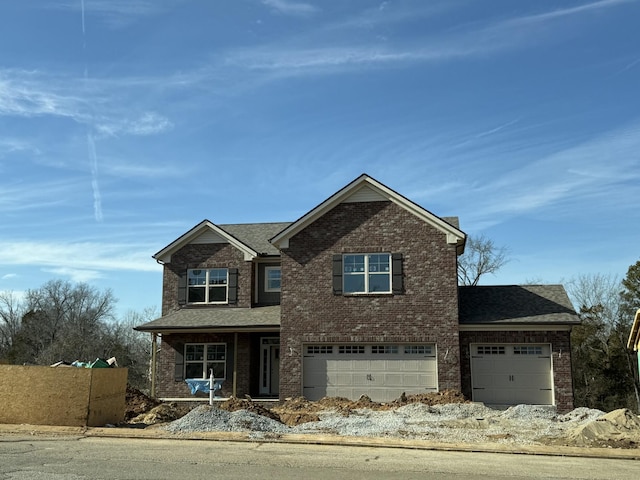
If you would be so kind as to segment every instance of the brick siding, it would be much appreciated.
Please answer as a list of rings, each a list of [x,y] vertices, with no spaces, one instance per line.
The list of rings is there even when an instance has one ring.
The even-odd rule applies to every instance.
[[[166,315],[183,307],[178,302],[178,284],[179,278],[187,269],[226,268],[238,268],[238,302],[233,305],[211,305],[191,306],[187,308],[213,308],[250,307],[252,302],[253,269],[252,262],[245,261],[243,253],[230,244],[190,244],[183,247],[172,255],[171,262],[164,265],[163,276],[162,315]]]
[[[391,202],[341,203],[291,239],[288,248],[282,252],[280,399],[302,395],[302,347],[304,343],[356,343],[437,343],[439,389],[460,389],[456,254],[454,245],[447,244],[445,234]],[[332,259],[334,254],[376,252],[399,253],[403,254],[404,295],[334,296],[332,288]]]

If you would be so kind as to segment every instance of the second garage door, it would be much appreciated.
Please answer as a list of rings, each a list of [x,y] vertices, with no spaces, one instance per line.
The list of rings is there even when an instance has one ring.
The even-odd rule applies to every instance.
[[[365,394],[377,402],[387,402],[397,399],[402,393],[411,394],[432,392],[437,391],[437,366],[435,345],[305,345],[303,365],[303,395],[310,400],[318,400],[326,396],[344,397],[354,400]]]
[[[553,397],[550,345],[546,344],[471,344],[471,364],[473,400],[492,405],[504,405],[531,404],[550,405],[554,404]]]

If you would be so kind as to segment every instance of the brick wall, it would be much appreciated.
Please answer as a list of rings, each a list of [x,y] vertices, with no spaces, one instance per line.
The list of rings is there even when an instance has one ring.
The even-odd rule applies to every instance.
[[[573,389],[571,371],[570,331],[504,331],[498,332],[486,331],[462,332],[460,334],[460,345],[462,362],[461,366],[462,382],[462,392],[467,398],[472,399],[471,382],[471,368],[470,343],[494,343],[498,344],[521,343],[540,343],[551,344],[552,350],[552,363],[555,399],[558,412],[566,412],[574,409],[573,396]]]
[[[184,343],[225,343],[227,347],[226,372],[226,378],[222,386],[221,396],[227,397],[233,395],[234,351],[235,338],[233,333],[222,334],[204,333],[192,333],[190,334],[181,334],[163,335],[157,360],[156,396],[162,398],[183,398],[192,397],[189,387],[183,380],[176,380],[175,375],[176,349],[184,352]],[[237,354],[237,374],[236,378],[237,396],[241,398],[246,394],[250,394],[250,384],[252,377],[250,368],[251,362],[251,335],[242,333],[238,335]],[[209,395],[198,392],[197,396],[204,397]]]
[[[252,263],[244,260],[244,254],[230,244],[190,244],[183,247],[172,255],[171,263],[165,264],[163,274],[162,316],[179,309],[184,306],[178,304],[178,277],[188,269],[199,268],[238,268],[238,302],[232,307],[250,307],[252,302],[253,269]],[[195,306],[189,308],[227,308],[226,304],[216,306]]]
[[[302,392],[302,344],[308,342],[437,343],[438,373],[439,389],[460,389],[456,256],[455,246],[447,244],[445,235],[392,202],[342,203],[289,240],[289,248],[282,252],[280,398],[301,396]],[[401,253],[403,257],[404,295],[337,296],[332,291],[332,259],[334,254],[377,252]]]

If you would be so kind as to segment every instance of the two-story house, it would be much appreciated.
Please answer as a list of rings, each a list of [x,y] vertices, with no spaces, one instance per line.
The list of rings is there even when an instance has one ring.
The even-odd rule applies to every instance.
[[[457,218],[440,218],[367,175],[362,175],[292,223],[220,225],[204,220],[153,256],[163,267],[162,317],[135,328],[154,335],[153,393],[160,398],[191,398],[186,379],[206,379],[212,369],[216,379],[222,380],[222,395],[282,399],[303,396],[314,401],[325,396],[356,398],[367,394],[373,401],[392,401],[401,395],[453,389],[462,391],[470,400],[502,405],[524,403],[557,405],[560,411],[573,408],[570,344],[570,328],[579,321],[562,285],[460,287],[457,282],[457,259],[464,251],[466,235],[459,227]]]

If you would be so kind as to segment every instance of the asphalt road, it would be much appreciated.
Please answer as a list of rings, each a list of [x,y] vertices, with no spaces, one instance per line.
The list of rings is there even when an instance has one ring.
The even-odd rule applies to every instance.
[[[480,478],[503,479],[612,479],[620,480],[640,478],[640,460],[587,458],[493,453],[432,451],[394,448],[235,442],[192,440],[109,438],[76,436],[46,437],[20,435],[2,435],[0,439],[0,480],[54,480],[107,479],[111,480],[178,479],[272,479],[376,479],[476,479]]]

